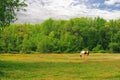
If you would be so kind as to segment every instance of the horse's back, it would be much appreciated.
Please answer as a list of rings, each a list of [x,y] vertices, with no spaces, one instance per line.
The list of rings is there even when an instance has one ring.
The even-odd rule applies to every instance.
[[[86,51],[81,51],[80,54],[84,54],[85,52]]]

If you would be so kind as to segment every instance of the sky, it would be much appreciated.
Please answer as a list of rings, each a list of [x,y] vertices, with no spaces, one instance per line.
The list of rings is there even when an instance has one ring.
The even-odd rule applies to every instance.
[[[107,20],[113,19],[117,19],[120,18],[120,0],[28,0],[25,2],[29,5],[26,8],[27,11],[26,12],[20,11],[21,12],[17,13],[18,21],[17,19],[16,23],[40,23],[45,20],[49,18],[58,19],[68,19],[78,17],[90,17],[95,18],[93,17],[98,17],[98,16],[103,18]]]

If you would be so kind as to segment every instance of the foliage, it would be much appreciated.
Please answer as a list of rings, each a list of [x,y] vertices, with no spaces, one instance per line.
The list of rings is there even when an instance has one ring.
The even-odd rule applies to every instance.
[[[0,37],[0,50],[1,52],[28,53],[34,52],[47,53],[69,53],[80,52],[80,50],[87,49],[91,51],[98,52],[104,51],[105,52],[109,51],[112,52],[120,52],[120,19],[107,21],[102,18],[98,17],[93,19],[92,18],[88,18],[83,17],[79,18],[75,18],[68,20],[57,20],[49,19],[40,24],[33,24],[35,25],[29,24],[14,24],[9,26],[11,27],[7,27],[1,32]]]
[[[120,44],[116,43],[110,43],[109,45],[110,51],[114,53],[115,52],[120,52]]]
[[[26,10],[21,7],[24,7],[28,5],[26,3],[25,5],[25,0],[0,0],[0,26],[4,27],[15,21],[17,19],[16,16],[16,12],[17,12],[22,9],[22,10]]]

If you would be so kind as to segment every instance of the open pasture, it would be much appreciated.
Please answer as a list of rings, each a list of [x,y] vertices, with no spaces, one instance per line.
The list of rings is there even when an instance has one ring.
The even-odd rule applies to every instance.
[[[79,54],[75,53],[77,54],[1,54],[0,57],[0,80],[120,80],[120,54],[90,54],[90,56],[86,56],[81,58],[80,59]]]

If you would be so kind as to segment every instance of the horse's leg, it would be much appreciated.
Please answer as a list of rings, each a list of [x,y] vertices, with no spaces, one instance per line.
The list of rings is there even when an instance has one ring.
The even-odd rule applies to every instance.
[[[79,56],[82,57],[82,55]]]

